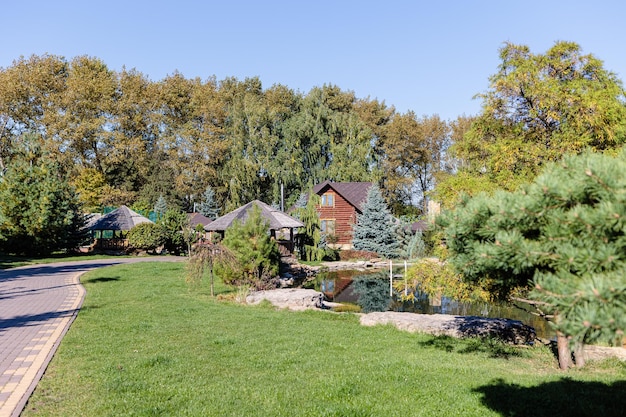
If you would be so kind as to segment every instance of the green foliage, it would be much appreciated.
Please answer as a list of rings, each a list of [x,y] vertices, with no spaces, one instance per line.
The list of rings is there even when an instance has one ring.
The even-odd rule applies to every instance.
[[[553,326],[575,342],[591,342],[600,341],[621,343],[626,325],[626,317],[623,313],[626,303],[626,151],[617,157],[588,153],[575,157],[567,157],[562,162],[549,165],[534,183],[515,192],[498,192],[492,196],[480,195],[472,199],[466,199],[453,211],[441,216],[439,223],[446,228],[446,240],[451,252],[450,259],[467,280],[482,285],[500,298],[510,297],[517,291],[524,291],[546,313],[554,316]]]
[[[167,210],[167,203],[163,195],[161,194],[157,200],[154,206],[154,212],[156,213],[157,221],[161,220],[161,219],[165,214]]]
[[[189,241],[192,237],[190,233],[189,218],[185,213],[175,209],[169,209],[159,218],[158,223],[164,227],[167,232],[167,240],[165,243],[165,248],[169,253],[180,254],[188,249],[188,245]]]
[[[243,224],[236,220],[226,232],[222,244],[232,252],[237,260],[237,267],[220,264],[216,269],[217,273],[227,285],[248,286],[258,289],[268,288],[275,285],[273,281],[279,270],[280,254],[276,241],[270,237],[268,223],[261,216],[261,210],[255,204],[250,211],[246,220]]]
[[[413,232],[411,228],[413,221],[409,218],[399,218],[400,223],[397,229],[397,238],[399,247],[398,250],[398,257],[404,259],[413,259],[425,256],[426,251],[426,247],[422,237],[422,232],[419,230]]]
[[[394,281],[394,285],[399,294],[403,294],[405,287],[414,288],[423,293],[430,294],[436,296],[444,296],[455,300],[464,301],[487,301],[489,298],[489,294],[478,286],[463,280],[463,276],[455,272],[453,267],[448,263],[433,259],[424,258],[418,261],[411,266],[408,271],[404,280]],[[407,300],[414,300],[417,294],[411,292],[401,297]]]
[[[468,132],[454,144],[453,150],[456,157],[460,159],[460,172],[467,172],[473,181],[449,183],[446,188],[476,194],[476,186],[484,189],[484,183],[490,183],[509,190],[514,190],[521,184],[531,182],[547,163],[558,161],[565,154],[577,154],[589,149],[596,151],[610,151],[620,147],[626,140],[626,95],[621,81],[612,73],[603,68],[602,62],[591,54],[584,55],[579,45],[571,42],[558,41],[544,54],[532,54],[527,46],[507,43],[500,50],[501,64],[497,73],[490,77],[490,90],[477,96],[483,100],[482,113],[474,119]]]
[[[304,224],[304,228],[301,228],[298,234],[298,247],[301,259],[305,261],[321,261],[324,257],[326,244],[323,243],[321,232],[319,215],[317,211],[317,207],[320,201],[320,197],[312,192],[305,206],[295,208],[293,216],[298,219]]]
[[[215,220],[219,215],[220,210],[217,204],[215,196],[215,192],[211,186],[207,186],[202,198],[202,201],[198,207],[198,212],[210,219]]]
[[[15,154],[4,176],[0,177],[0,247],[4,252],[28,255],[36,255],[49,254],[54,251],[76,249],[85,237],[83,230],[84,218],[78,198],[74,190],[64,179],[57,164],[42,155],[40,138],[32,136],[25,136],[19,153]]]
[[[361,215],[358,215],[357,222],[354,227],[353,247],[357,250],[373,251],[387,258],[396,258],[398,255],[398,248],[399,244],[396,233],[397,225],[395,220],[389,211],[378,186],[374,184],[369,190],[366,201],[363,205],[363,211]]]
[[[105,183],[105,178],[103,174],[95,169],[91,168],[87,168],[82,170],[78,176],[73,180],[72,184],[75,188],[85,212],[90,213],[98,212],[102,206],[101,201],[101,197]]]
[[[198,243],[194,248],[187,267],[186,282],[192,286],[199,287],[202,282],[204,276],[207,270],[209,272],[210,286],[210,295],[215,296],[215,283],[214,266],[219,263],[224,267],[237,268],[237,260],[234,254],[225,246],[220,243]]]
[[[159,224],[151,223],[140,223],[130,230],[127,237],[130,245],[133,248],[150,252],[154,252],[156,249],[165,245],[168,239],[168,232],[166,228]]]

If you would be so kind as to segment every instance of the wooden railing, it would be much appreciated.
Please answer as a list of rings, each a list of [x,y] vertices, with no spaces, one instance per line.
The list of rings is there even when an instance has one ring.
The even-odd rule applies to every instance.
[[[128,249],[129,245],[128,239],[118,238],[112,238],[110,239],[97,239],[95,244],[95,248],[99,249],[108,250],[123,250]]]

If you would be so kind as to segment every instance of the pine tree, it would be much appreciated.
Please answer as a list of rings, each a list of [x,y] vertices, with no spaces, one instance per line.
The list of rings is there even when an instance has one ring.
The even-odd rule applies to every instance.
[[[61,175],[58,165],[43,155],[38,137],[26,136],[23,140],[21,149],[15,154],[9,165],[5,174],[0,179],[0,249],[8,253],[16,253],[30,255],[48,254],[58,250],[76,249],[85,237],[83,231],[84,219],[78,197],[74,190]]]
[[[203,195],[203,199],[198,208],[198,212],[214,221],[219,215],[220,210],[215,199],[215,193],[211,186],[207,186],[207,187]]]
[[[513,295],[522,293],[545,314],[557,332],[560,351],[559,358],[562,369],[569,366],[568,340],[575,345],[600,341],[621,345],[626,327],[626,315],[623,310],[626,303],[626,268],[626,151],[616,158],[604,155],[587,153],[577,157],[569,157],[558,163],[552,164],[530,185],[513,192],[499,192],[492,196],[482,195],[464,201],[452,212],[444,214],[438,221],[445,229],[452,262],[468,281],[484,286],[501,299],[510,299]],[[577,365],[583,360],[582,355],[577,355]]]
[[[353,245],[354,249],[358,250],[373,251],[387,258],[396,258],[398,255],[398,250],[399,244],[396,231],[397,225],[387,206],[377,185],[373,185],[368,192],[367,198],[363,206],[363,211],[361,215],[358,215],[357,222],[354,227]]]
[[[246,220],[243,224],[236,220],[228,229],[222,242],[234,255],[237,260],[239,267],[235,268],[219,264],[218,272],[222,277],[226,284],[250,286],[257,289],[265,289],[272,286],[272,280],[277,274],[279,269],[280,255],[276,241],[271,238],[268,232],[269,228],[268,222],[262,218],[260,207],[253,205]]]

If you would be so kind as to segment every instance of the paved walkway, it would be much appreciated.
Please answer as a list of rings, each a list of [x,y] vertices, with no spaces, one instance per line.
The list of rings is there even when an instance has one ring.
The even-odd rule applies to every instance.
[[[19,416],[53,356],[61,340],[76,316],[82,304],[85,292],[79,281],[80,274],[104,266],[145,261],[170,261],[179,259],[170,257],[148,257],[146,258],[124,258],[60,263],[30,266],[0,271],[0,417],[15,417]]]

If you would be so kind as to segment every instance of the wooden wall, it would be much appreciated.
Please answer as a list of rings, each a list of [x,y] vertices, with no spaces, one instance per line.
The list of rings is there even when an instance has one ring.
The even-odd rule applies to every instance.
[[[331,189],[325,188],[320,191],[319,195],[328,194],[334,194],[334,207],[321,206],[317,208],[320,215],[320,220],[335,220],[336,229],[335,233],[337,240],[336,245],[352,245],[353,225],[356,221],[356,209],[342,197]]]

